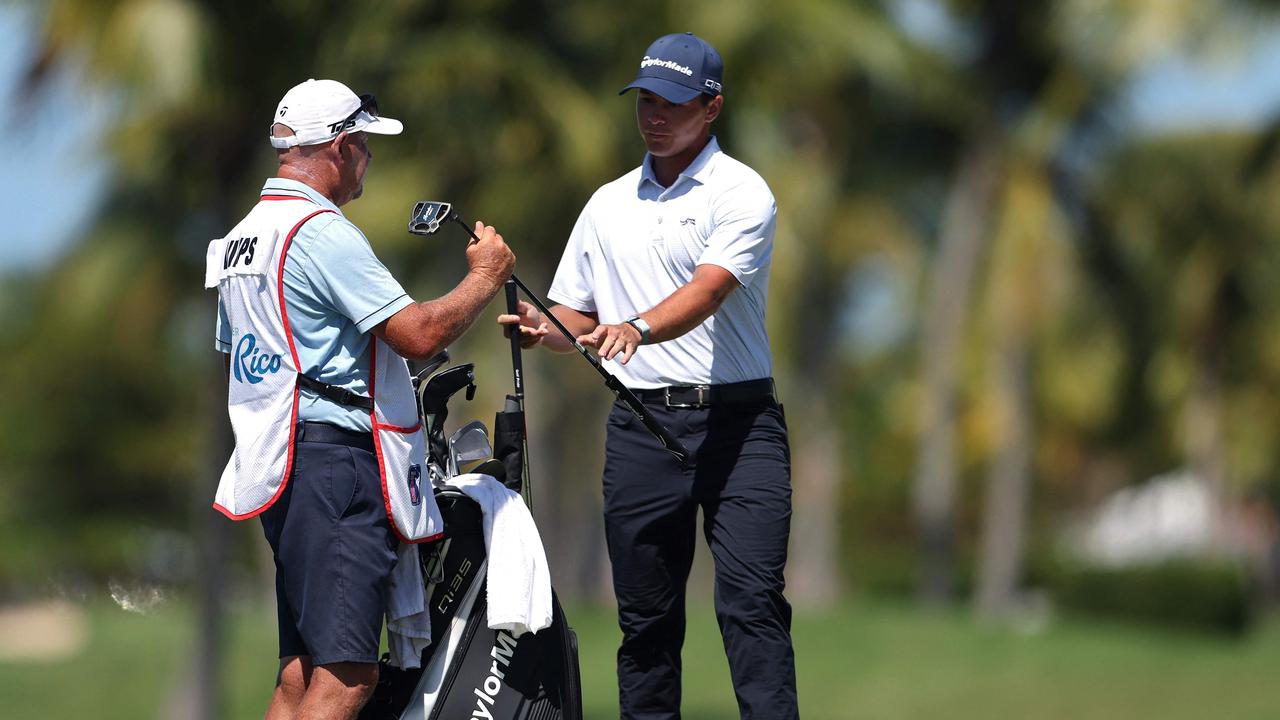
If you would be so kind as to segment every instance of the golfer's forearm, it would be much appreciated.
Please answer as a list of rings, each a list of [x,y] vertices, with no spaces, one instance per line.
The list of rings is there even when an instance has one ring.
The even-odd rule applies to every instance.
[[[590,332],[599,324],[595,316],[577,311],[562,305],[555,305],[550,308],[551,312],[570,333],[574,338]],[[550,331],[542,340],[542,345],[553,352],[564,353],[575,351],[574,345],[555,328],[549,319],[543,318],[549,327]]]
[[[699,266],[692,281],[681,287],[650,310],[640,314],[650,327],[649,344],[659,343],[680,337],[699,325],[716,312],[737,285],[732,275],[721,269],[703,271],[704,266]]]
[[[650,310],[640,315],[651,328],[648,344],[654,344],[678,338],[701,324],[717,310],[720,303],[715,301],[709,294],[689,290],[687,286],[677,291]]]

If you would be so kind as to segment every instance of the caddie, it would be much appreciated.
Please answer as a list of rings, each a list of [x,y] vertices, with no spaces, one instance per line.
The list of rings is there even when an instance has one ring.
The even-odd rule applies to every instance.
[[[362,195],[364,175],[372,158],[368,135],[399,135],[403,123],[380,115],[373,95],[358,95],[338,81],[310,79],[290,89],[278,103],[268,134],[279,160],[278,173],[264,183],[258,203],[227,235],[209,244],[205,284],[219,290],[216,348],[227,355],[229,413],[237,444],[217,489],[214,507],[236,521],[259,516],[276,565],[280,666],[266,718],[354,718],[377,684],[379,641],[398,544],[425,541],[442,533],[441,519],[423,472],[425,450],[405,359],[427,359],[461,336],[511,275],[516,258],[495,229],[478,222],[466,254],[469,271],[455,288],[437,300],[415,303],[375,255],[367,239],[339,208]]]

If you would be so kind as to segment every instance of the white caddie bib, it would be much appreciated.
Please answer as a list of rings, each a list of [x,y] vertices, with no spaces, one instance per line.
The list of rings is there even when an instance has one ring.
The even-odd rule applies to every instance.
[[[252,518],[269,508],[284,490],[293,466],[294,433],[297,425],[299,363],[287,317],[282,278],[286,255],[296,231],[315,215],[330,212],[305,199],[282,196],[264,199],[224,238],[211,241],[207,252],[205,288],[218,288],[232,333],[228,401],[228,409],[236,443],[216,491],[214,507],[234,520]],[[371,363],[369,384],[374,403],[371,419],[385,507],[396,535],[405,542],[422,542],[440,537],[444,527],[431,487],[422,487],[425,464],[425,441],[406,362],[376,337],[370,349]]]

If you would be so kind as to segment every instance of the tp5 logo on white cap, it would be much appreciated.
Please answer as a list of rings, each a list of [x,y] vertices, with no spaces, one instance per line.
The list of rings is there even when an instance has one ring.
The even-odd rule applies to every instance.
[[[357,95],[342,83],[332,80],[310,79],[291,88],[279,102],[271,127],[280,124],[292,129],[295,135],[284,137],[275,137],[268,128],[271,145],[279,149],[328,142],[344,131],[394,135],[402,132],[403,126],[400,121],[379,116],[375,97],[371,95]]]
[[[622,90],[620,94],[632,89],[644,89],[656,93],[673,104],[684,104],[703,94],[714,96],[722,94],[723,63],[719,54],[710,44],[690,32],[662,36],[650,45],[641,61],[636,79]]]

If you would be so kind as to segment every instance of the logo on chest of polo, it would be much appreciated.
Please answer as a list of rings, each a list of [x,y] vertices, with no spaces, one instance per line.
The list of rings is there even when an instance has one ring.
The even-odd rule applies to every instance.
[[[267,353],[258,347],[256,337],[251,333],[245,333],[238,342],[234,353],[233,376],[236,381],[256,384],[262,381],[265,376],[279,371],[282,363],[281,355]]]

